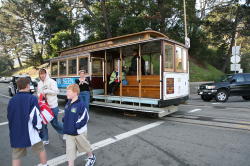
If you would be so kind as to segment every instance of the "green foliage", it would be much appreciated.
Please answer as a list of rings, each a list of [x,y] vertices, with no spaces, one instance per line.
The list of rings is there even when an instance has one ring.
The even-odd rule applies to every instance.
[[[208,81],[216,81],[220,79],[220,78],[225,74],[214,67],[209,64],[206,63],[204,66],[199,66],[196,64],[191,60],[190,63],[190,80],[191,82]]]
[[[9,70],[11,70],[10,63],[13,65],[13,61],[7,56],[2,56],[4,55],[0,56],[0,74],[4,73]]]
[[[50,58],[58,56],[58,53],[57,52],[67,48],[73,46],[72,42],[72,38],[74,38],[74,41],[78,40],[79,42],[79,35],[72,36],[71,32],[70,31],[66,31],[62,30],[64,31],[60,31],[55,34],[53,38],[52,37],[49,43],[51,48],[51,53],[50,57],[52,57]]]

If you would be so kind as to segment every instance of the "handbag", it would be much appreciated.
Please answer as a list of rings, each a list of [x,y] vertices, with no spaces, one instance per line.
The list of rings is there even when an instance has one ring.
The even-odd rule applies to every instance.
[[[40,94],[38,103],[40,108],[40,112],[42,119],[43,124],[47,124],[54,119],[54,114],[50,107],[49,106],[46,100],[44,95],[42,94]]]

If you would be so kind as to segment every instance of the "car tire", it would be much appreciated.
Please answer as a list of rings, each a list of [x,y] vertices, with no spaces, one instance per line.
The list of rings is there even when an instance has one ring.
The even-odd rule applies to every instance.
[[[226,102],[227,101],[229,96],[227,91],[225,90],[218,90],[216,94],[215,99],[217,102]]]
[[[208,101],[207,102],[212,100],[214,98],[212,96],[206,95],[201,95],[201,99],[204,101]]]
[[[243,96],[241,97],[245,100],[250,100],[250,96]]]
[[[9,97],[10,95],[12,98],[13,95],[10,88],[8,89],[9,93]]]

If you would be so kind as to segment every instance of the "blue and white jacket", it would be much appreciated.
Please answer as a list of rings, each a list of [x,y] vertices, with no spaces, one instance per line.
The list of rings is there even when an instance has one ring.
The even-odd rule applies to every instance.
[[[65,107],[65,113],[63,119],[63,128],[64,134],[73,135],[77,135],[81,134],[86,131],[87,131],[87,123],[89,119],[88,111],[87,110],[83,102],[83,101],[78,98],[75,102],[71,103],[71,100],[69,100]]]
[[[19,92],[13,97],[12,98],[9,102],[7,110],[7,116],[9,124],[9,129],[10,143],[12,148],[22,148],[29,147],[41,141],[38,130],[42,129],[42,117],[41,119],[38,103],[38,101],[36,97],[28,92]]]

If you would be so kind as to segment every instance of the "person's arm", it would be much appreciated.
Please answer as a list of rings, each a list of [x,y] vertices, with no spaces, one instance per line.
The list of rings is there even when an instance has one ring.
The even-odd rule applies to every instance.
[[[87,110],[85,106],[83,104],[80,108],[79,114],[79,118],[76,123],[75,125],[76,129],[79,129],[86,125],[89,119],[88,111]]]
[[[48,89],[43,90],[43,93],[46,94],[55,95],[59,94],[59,89],[58,89],[56,81],[52,80],[51,83],[51,87]]]
[[[42,89],[41,83],[38,83],[37,90],[37,96],[39,97],[42,92],[43,94]]]

